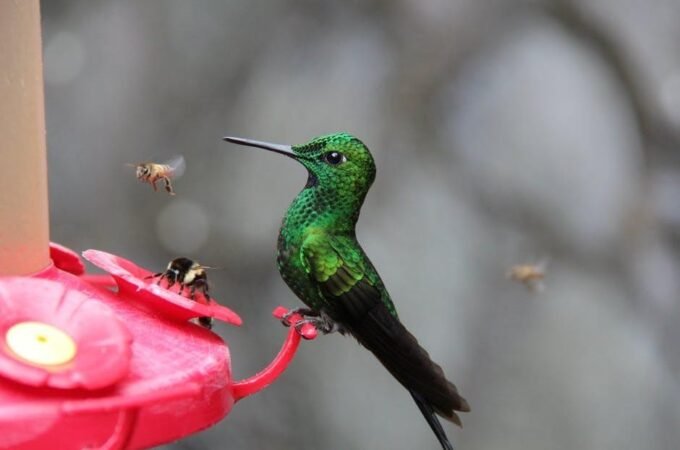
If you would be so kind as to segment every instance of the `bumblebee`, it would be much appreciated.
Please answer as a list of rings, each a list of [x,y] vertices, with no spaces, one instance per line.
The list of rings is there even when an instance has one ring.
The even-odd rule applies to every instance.
[[[547,265],[547,261],[542,261],[536,264],[522,264],[511,267],[506,274],[507,278],[513,280],[517,281],[525,285],[530,292],[535,292],[543,290],[544,287],[543,282],[545,275]]]
[[[179,294],[183,296],[185,289],[189,289],[189,297],[196,302],[196,290],[202,293],[206,301],[210,302],[209,288],[206,271],[206,269],[212,269],[212,267],[204,266],[193,260],[184,257],[180,257],[170,261],[165,271],[153,274],[146,278],[157,278],[156,283],[160,285],[163,279],[167,279],[167,289],[171,288],[177,283],[180,287]],[[213,323],[213,318],[209,317],[198,317],[198,323],[204,327],[211,330]]]
[[[165,190],[171,195],[175,195],[170,179],[180,177],[184,172],[186,165],[184,158],[180,155],[173,158],[164,163],[144,162],[127,165],[136,168],[136,176],[138,180],[151,184],[154,190],[157,191],[156,182],[163,180]]]

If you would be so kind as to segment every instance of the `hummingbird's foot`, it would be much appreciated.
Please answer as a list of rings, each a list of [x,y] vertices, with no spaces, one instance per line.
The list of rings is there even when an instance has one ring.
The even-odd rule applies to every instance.
[[[295,324],[296,331],[299,331],[304,324],[312,324],[320,333],[327,334],[338,332],[344,334],[344,328],[337,322],[332,319],[325,313],[322,312],[314,316],[305,315],[304,319]]]
[[[294,315],[299,315],[305,318],[314,317],[318,316],[318,312],[308,308],[302,307],[298,308],[292,309],[285,313],[281,319],[282,324],[287,327],[291,326],[290,318]]]

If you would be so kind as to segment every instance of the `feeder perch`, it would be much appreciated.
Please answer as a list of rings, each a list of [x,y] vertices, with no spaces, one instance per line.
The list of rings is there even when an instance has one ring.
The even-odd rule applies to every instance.
[[[239,382],[232,379],[230,350],[218,335],[188,321],[205,315],[235,326],[242,325],[239,315],[215,301],[192,301],[155,282],[150,271],[120,256],[89,249],[82,256],[108,274],[88,274],[78,253],[49,241],[39,5],[37,0],[17,2],[0,2],[0,81],[0,147],[3,153],[0,181],[0,449],[30,450],[133,449],[147,448],[180,439],[208,427],[223,419],[237,402],[275,382],[291,361],[302,338],[313,339],[317,331],[295,314],[287,319],[292,325],[277,356],[262,372]],[[273,313],[279,319],[288,311],[279,307]]]

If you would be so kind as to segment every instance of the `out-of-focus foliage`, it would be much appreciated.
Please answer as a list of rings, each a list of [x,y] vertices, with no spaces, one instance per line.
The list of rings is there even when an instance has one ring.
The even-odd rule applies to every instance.
[[[247,376],[269,362],[285,332],[269,315],[274,306],[300,304],[280,279],[274,263],[277,228],[289,202],[306,181],[303,169],[285,158],[220,142],[224,134],[297,144],[317,135],[342,130],[358,135],[374,152],[379,172],[359,223],[358,236],[382,275],[405,321],[473,406],[462,431],[446,428],[459,449],[544,450],[675,449],[680,441],[680,148],[680,5],[676,0],[518,1],[432,0],[364,1],[169,0],[121,1],[49,0],[43,6],[52,239],[75,249],[97,248],[121,254],[151,268],[161,268],[173,257],[184,255],[225,270],[210,273],[216,296],[243,316],[245,327],[216,329],[230,344],[236,378]],[[272,388],[238,405],[224,422],[167,449],[393,449],[438,448],[435,440],[409,396],[353,339],[330,335],[304,345],[292,368]],[[187,157],[187,173],[175,182],[176,198],[138,183],[126,163],[181,155]],[[544,290],[536,295],[503,277],[512,264],[536,262],[549,257]]]

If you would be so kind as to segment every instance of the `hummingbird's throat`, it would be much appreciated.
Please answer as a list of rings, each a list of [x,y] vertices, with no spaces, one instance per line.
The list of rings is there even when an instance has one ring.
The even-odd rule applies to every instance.
[[[356,196],[349,192],[345,192],[334,189],[329,189],[319,182],[316,176],[310,173],[306,187],[297,196],[290,206],[284,219],[284,226],[304,229],[310,227],[327,229],[328,231],[343,232],[353,231],[358,219],[364,196]]]
[[[305,184],[305,189],[309,188],[313,188],[317,186],[318,182],[318,177],[310,171],[308,171],[308,177],[306,185]]]

